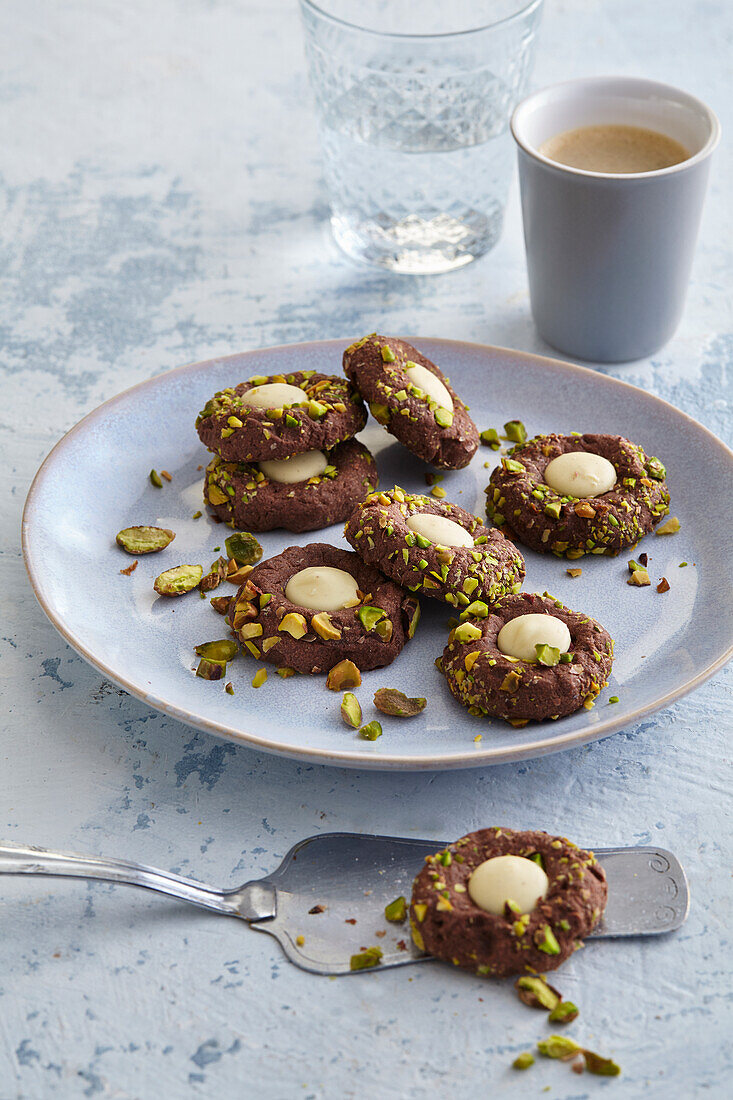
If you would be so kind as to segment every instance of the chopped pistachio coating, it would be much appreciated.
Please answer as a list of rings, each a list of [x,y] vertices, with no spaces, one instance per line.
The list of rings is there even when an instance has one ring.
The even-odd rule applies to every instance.
[[[198,587],[203,575],[203,566],[186,564],[174,567],[161,573],[154,582],[154,589],[159,595],[168,596],[178,596],[186,593]]]
[[[150,526],[134,526],[120,530],[116,536],[116,543],[129,554],[136,556],[157,552],[166,548],[175,537],[175,533],[168,529]]]
[[[560,954],[560,948],[557,940],[552,930],[549,925],[545,925],[543,929],[538,930],[536,941],[538,949],[550,955],[555,955]]]
[[[382,950],[377,946],[371,946],[364,951],[351,956],[350,961],[350,971],[356,971],[370,968],[379,964],[383,955]]]
[[[523,975],[516,980],[515,985],[520,1000],[528,1006],[552,1011],[562,1003],[560,994],[542,978],[538,976]]]
[[[655,535],[670,535],[679,532],[681,525],[679,520],[676,516],[671,516],[666,521],[656,528]]]
[[[393,688],[379,688],[374,695],[374,703],[378,710],[390,716],[405,717],[413,717],[425,710],[426,698],[408,698],[403,692]]]
[[[560,660],[560,650],[556,647],[551,646],[547,644],[536,644],[535,648],[538,663],[548,667],[552,667],[558,664]]]
[[[311,620],[311,629],[325,640],[337,640],[341,638],[342,631],[335,625],[327,612],[321,612],[314,615]]]
[[[257,539],[251,534],[247,532],[236,532],[225,540],[226,551],[229,559],[233,559],[240,565],[253,565],[262,559],[263,550]]]
[[[405,896],[400,896],[385,907],[385,919],[390,922],[399,923],[403,922],[406,918],[407,912],[407,904]]]
[[[453,423],[453,413],[442,407],[438,407],[434,413],[434,418],[439,427],[446,428],[450,427]]]
[[[634,586],[642,587],[649,586],[651,582],[648,572],[644,569],[640,567],[632,571],[630,576],[627,580],[627,584]]]
[[[156,470],[152,469],[150,472],[149,477],[150,482],[154,487],[159,488],[163,488],[163,482],[160,476]]]
[[[504,430],[508,439],[519,444],[526,442],[527,436],[526,428],[521,420],[510,420],[504,424]]]
[[[358,729],[362,720],[362,710],[357,698],[352,692],[346,692],[343,697],[340,709],[342,717],[345,723],[353,728]]]
[[[206,658],[202,658],[196,670],[196,676],[208,680],[219,680],[225,675],[226,669],[226,664],[222,662],[210,660]]]
[[[522,1052],[516,1057],[512,1063],[513,1068],[520,1070],[525,1070],[529,1068],[534,1064],[535,1060],[533,1056],[530,1052]]]
[[[229,596],[221,596],[217,597],[210,598],[210,603],[213,609],[220,615],[225,615],[228,613],[231,599]]]
[[[564,1036],[556,1035],[551,1035],[546,1039],[538,1042],[537,1047],[539,1053],[546,1057],[557,1059],[564,1059],[577,1053],[582,1052],[583,1048],[571,1039]]]
[[[350,660],[343,660],[332,667],[327,676],[326,684],[329,689],[335,691],[341,691],[345,688],[360,686],[361,682],[361,673],[357,666]]]
[[[307,632],[308,628],[306,620],[302,614],[296,612],[292,612],[285,615],[281,621],[278,629],[282,632],[288,633],[297,640],[303,637]]]
[[[365,630],[370,631],[375,628],[380,619],[384,618],[386,613],[382,608],[366,605],[358,607],[357,616]]]
[[[374,741],[382,735],[382,728],[380,722],[373,720],[361,728],[359,732],[362,738],[370,741]]]
[[[576,1019],[579,1014],[579,1010],[575,1004],[569,1001],[560,1001],[551,1011],[548,1018],[550,1022],[565,1023],[569,1023]]]
[[[239,651],[236,643],[230,639],[223,639],[214,641],[206,642],[196,646],[194,651],[197,656],[221,663],[226,663],[236,657]]]

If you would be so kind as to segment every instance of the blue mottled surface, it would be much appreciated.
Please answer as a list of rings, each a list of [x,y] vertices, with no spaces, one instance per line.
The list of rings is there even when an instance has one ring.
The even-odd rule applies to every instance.
[[[542,1017],[516,1002],[510,987],[489,985],[433,965],[329,982],[292,969],[272,942],[233,922],[110,885],[5,878],[0,889],[0,1095],[1,1099],[211,1097],[313,1098],[454,1095],[585,1097],[723,1097],[730,1086],[730,675],[721,674],[665,713],[601,743],[536,762],[465,773],[408,775],[348,772],[295,763],[236,748],[153,713],[100,678],[62,643],[37,606],[24,576],[18,536],[22,504],[35,469],[61,433],[102,400],[126,386],[182,362],[273,343],[345,335],[374,328],[471,339],[545,352],[529,321],[516,192],[500,247],[482,262],[440,279],[399,278],[348,265],[329,240],[299,34],[290,3],[179,2],[66,4],[28,0],[0,11],[2,190],[2,493],[0,669],[5,718],[0,751],[0,830],[6,839],[133,858],[223,885],[271,870],[293,842],[312,832],[344,828],[421,835],[454,835],[488,821],[556,829],[590,844],[657,843],[675,850],[688,868],[693,906],[684,931],[665,942],[598,942],[568,963],[556,983],[583,1011],[570,1033],[622,1062],[620,1081],[576,1077],[562,1064],[542,1062],[519,1080],[508,1064],[547,1030]],[[626,72],[677,82],[710,102],[731,130],[725,63],[733,25],[726,3],[549,0],[535,83],[595,72]],[[610,370],[672,401],[724,437],[730,434],[730,152],[725,140],[717,154],[685,318],[673,342],[650,360]]]

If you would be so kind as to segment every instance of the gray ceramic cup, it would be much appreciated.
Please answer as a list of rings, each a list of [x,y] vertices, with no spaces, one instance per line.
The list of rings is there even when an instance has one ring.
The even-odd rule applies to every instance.
[[[720,126],[714,113],[698,99],[674,87],[643,79],[611,77],[576,80],[546,88],[525,99],[512,114],[511,129],[517,145],[525,241],[532,312],[539,334],[553,347],[571,356],[599,362],[619,362],[649,356],[673,335],[682,314],[712,154],[720,138]],[[613,123],[654,129],[679,141],[691,154],[686,161],[654,172],[618,175],[593,172],[563,166],[540,154],[539,147],[554,135],[578,127]]]

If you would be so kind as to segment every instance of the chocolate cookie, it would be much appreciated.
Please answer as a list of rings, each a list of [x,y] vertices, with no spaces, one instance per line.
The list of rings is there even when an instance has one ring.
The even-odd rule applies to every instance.
[[[396,338],[373,334],[353,344],[344,352],[343,363],[344,371],[367,401],[374,418],[419,458],[439,468],[458,469],[467,465],[478,448],[478,431],[465,406],[439,368],[408,343]]]
[[[256,464],[223,462],[217,455],[207,466],[204,487],[204,499],[218,516],[234,528],[258,532],[281,528],[296,532],[318,529],[346,519],[357,503],[376,487],[378,480],[376,465],[370,452],[358,440],[350,439],[325,452],[306,452],[300,459],[312,454],[313,463],[306,468],[321,471],[302,480],[285,482],[273,479],[272,475],[283,476],[280,470],[273,471],[272,467],[279,464],[270,461],[263,463],[265,472]]]
[[[196,426],[200,438],[208,448],[226,460],[249,462],[270,459],[283,459],[310,450],[328,449],[360,432],[366,421],[366,412],[358,393],[342,378],[305,370],[286,375],[257,376],[214,395],[197,417]],[[248,404],[248,400],[261,400],[265,403],[262,407]],[[265,386],[269,389],[256,397],[252,392]]]
[[[421,950],[481,976],[503,977],[507,975],[556,969],[578,948],[600,920],[608,897],[605,873],[591,852],[585,851],[563,837],[554,837],[544,832],[489,828],[470,833],[428,859],[414,882],[409,913],[414,941]],[[487,861],[499,858],[521,876],[521,858],[536,864],[529,875],[530,885],[537,880],[544,894],[534,895],[524,908],[508,898],[500,915],[474,902],[472,891],[480,898],[480,887],[471,884],[472,873]],[[494,864],[490,871],[496,872],[499,865]]]
[[[574,559],[589,553],[614,556],[635,543],[652,529],[668,511],[669,495],[665,482],[666,470],[658,459],[647,456],[641,447],[620,436],[587,434],[565,436],[552,434],[537,437],[515,447],[492,473],[487,490],[487,514],[498,527],[506,526],[513,535],[536,551]],[[574,496],[554,489],[546,481],[548,466],[561,456],[579,453],[599,457],[611,473],[611,487],[597,495],[583,496],[581,487]]]
[[[303,673],[324,673],[343,660],[352,661],[361,672],[391,664],[413,633],[419,617],[419,602],[352,553],[326,544],[313,543],[304,547],[292,546],[255,567],[230,605],[228,620],[240,641],[254,657]],[[323,568],[344,572],[352,579],[353,601],[348,605],[320,611],[289,598],[285,591],[302,570]],[[333,573],[328,579],[329,596],[334,594],[338,578]]]
[[[420,591],[434,598],[476,614],[487,614],[486,603],[510,592],[518,591],[525,571],[523,558],[511,542],[498,531],[486,528],[475,516],[454,504],[429,497],[408,493],[396,487],[391,490],[372,493],[356,509],[346,524],[345,536],[361,558],[412,591]],[[431,528],[435,521],[428,517],[437,517],[436,531]]]
[[[473,619],[465,621],[452,630],[442,657],[442,669],[452,694],[474,714],[499,717],[518,727],[526,725],[529,720],[555,719],[573,713],[582,706],[589,708],[607,681],[612,666],[613,640],[602,626],[585,614],[569,610],[548,594],[543,596],[526,592],[500,599],[483,620]],[[511,621],[527,615],[550,615],[560,622],[553,624],[553,635],[566,638],[567,649],[551,643],[529,648],[534,660],[509,655],[498,646],[499,633]]]

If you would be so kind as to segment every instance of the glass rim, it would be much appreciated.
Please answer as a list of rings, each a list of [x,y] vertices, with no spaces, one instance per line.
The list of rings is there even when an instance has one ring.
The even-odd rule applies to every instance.
[[[309,10],[327,21],[350,30],[373,36],[377,38],[402,40],[413,39],[428,41],[432,40],[454,38],[480,33],[509,23],[525,15],[530,11],[541,6],[545,0],[527,0],[514,12],[502,18],[473,27],[455,31],[423,33],[407,32],[390,32],[375,30],[349,21],[327,12],[314,0],[300,0],[301,7]]]

